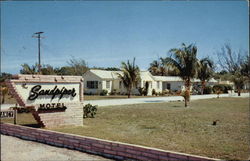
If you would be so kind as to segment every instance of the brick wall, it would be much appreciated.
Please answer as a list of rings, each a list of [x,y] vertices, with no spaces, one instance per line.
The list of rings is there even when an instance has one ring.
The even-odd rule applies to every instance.
[[[124,160],[128,159],[137,160],[143,160],[147,161],[152,160],[163,160],[161,161],[168,160],[197,160],[201,161],[218,160],[216,159],[187,154],[168,151],[152,148],[147,147],[128,144],[118,142],[114,142],[90,137],[85,137],[76,135],[68,134],[42,129],[33,128],[10,124],[5,123],[1,123],[1,134],[8,135],[18,137],[24,139],[52,145],[54,146],[67,148],[80,151],[98,155],[118,160]]]

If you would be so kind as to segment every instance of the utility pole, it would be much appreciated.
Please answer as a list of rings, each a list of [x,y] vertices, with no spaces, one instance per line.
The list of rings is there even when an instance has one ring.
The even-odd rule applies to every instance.
[[[40,35],[45,32],[37,32],[35,33],[34,34],[32,37],[38,38],[38,73],[41,74],[41,63],[40,50],[40,40],[42,37]]]

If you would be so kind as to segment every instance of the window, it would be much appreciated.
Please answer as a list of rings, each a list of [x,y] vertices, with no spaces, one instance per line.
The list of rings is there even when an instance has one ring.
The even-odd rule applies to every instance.
[[[87,88],[93,89],[97,89],[98,87],[98,81],[87,81]]]
[[[170,90],[171,88],[171,84],[169,83],[167,83],[167,89]]]
[[[106,81],[106,88],[109,89],[110,87],[110,81]]]
[[[157,81],[157,88],[160,89],[160,83],[161,82]]]

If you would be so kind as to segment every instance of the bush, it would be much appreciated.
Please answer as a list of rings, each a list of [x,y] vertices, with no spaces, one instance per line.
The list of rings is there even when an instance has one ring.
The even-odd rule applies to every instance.
[[[90,104],[86,104],[83,108],[84,114],[83,113],[83,118],[92,117],[93,119],[96,114],[97,110],[97,106],[98,105],[94,106]]]
[[[143,89],[144,88],[140,87],[139,86],[138,91],[141,97],[143,94]]]
[[[225,83],[224,87],[225,87],[224,93],[228,93],[228,90],[233,90],[233,87],[230,85],[226,85]]]
[[[171,91],[168,89],[165,89],[165,91],[164,89],[162,93],[164,94],[162,95],[171,94]]]
[[[228,90],[232,90],[233,89],[231,85],[223,84],[217,84],[219,85],[214,85],[213,88],[213,92],[216,93],[215,89],[220,89],[222,93],[228,93]]]
[[[152,95],[157,95],[156,91],[154,90],[156,89],[152,89]]]
[[[162,92],[158,92],[159,97],[160,96],[163,96],[163,93]]]
[[[142,92],[144,96],[147,96],[148,93],[146,87],[145,89],[144,87]]]
[[[110,95],[116,95],[117,93],[116,89],[113,89],[110,93]]]
[[[211,86],[206,86],[204,89],[203,94],[212,94],[213,91]]]
[[[100,93],[101,96],[106,96],[108,92],[107,90],[102,90]]]

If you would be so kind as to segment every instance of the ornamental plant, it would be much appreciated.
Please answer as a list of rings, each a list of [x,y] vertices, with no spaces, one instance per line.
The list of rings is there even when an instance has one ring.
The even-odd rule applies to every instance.
[[[86,104],[83,108],[84,114],[83,113],[83,118],[85,118],[89,117],[94,118],[95,114],[96,115],[97,110],[97,106],[98,105],[94,106],[90,104]]]

